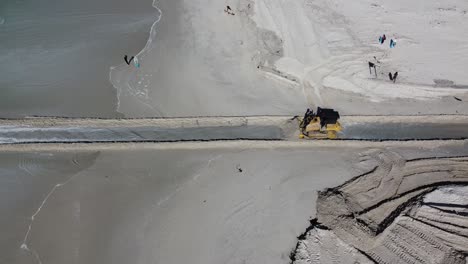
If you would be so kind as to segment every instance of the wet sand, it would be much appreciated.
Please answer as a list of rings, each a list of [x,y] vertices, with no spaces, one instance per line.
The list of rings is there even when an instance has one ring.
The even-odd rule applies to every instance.
[[[359,163],[362,153],[370,149],[382,149],[394,151],[407,158],[422,158],[428,156],[449,156],[466,155],[466,141],[394,143],[336,142],[329,144],[316,142],[294,148],[283,143],[261,142],[140,144],[72,145],[67,149],[60,145],[24,146],[24,152],[19,147],[1,146],[0,173],[1,215],[9,215],[1,219],[0,262],[9,263],[53,263],[280,263],[289,263],[289,254],[296,244],[296,238],[308,225],[308,219],[315,217],[315,204],[318,190],[339,185],[349,179],[366,171]]]
[[[107,0],[95,2],[90,0],[78,1],[67,0],[63,1],[19,1],[7,0],[1,2],[0,15],[5,21],[0,26],[0,58],[2,62],[0,66],[0,112],[2,117],[16,117],[37,115],[56,116],[86,116],[117,117],[122,115],[117,112],[117,94],[109,79],[110,67],[124,63],[123,57],[126,53],[131,56],[139,52],[146,44],[151,26],[158,16],[157,10],[152,7],[151,0],[126,1],[122,0],[113,1]]]
[[[143,150],[57,153],[45,151],[41,154],[13,153],[1,155],[1,193],[7,196],[10,202],[5,201],[0,211],[9,215],[1,225],[1,255],[5,263],[37,263],[36,255],[44,263],[232,263],[287,262],[289,252],[295,244],[296,237],[307,224],[307,220],[314,211],[311,201],[315,200],[316,190],[337,184],[351,176],[343,167],[334,165],[335,159],[344,160],[346,155],[326,150],[303,151],[287,150],[253,150],[203,149],[195,150],[172,150],[159,151]],[[51,191],[53,192],[35,216],[29,235],[24,242],[31,218]],[[309,167],[321,165],[320,173],[308,173]],[[87,157],[93,164],[84,164],[80,158]],[[310,161],[310,156],[324,158]],[[56,184],[63,184],[54,190]]]

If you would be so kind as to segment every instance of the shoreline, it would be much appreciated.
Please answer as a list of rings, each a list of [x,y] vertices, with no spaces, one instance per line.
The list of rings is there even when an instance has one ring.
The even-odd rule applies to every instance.
[[[156,4],[156,0],[152,0],[152,7],[156,9],[159,14],[155,21],[152,25],[149,32],[149,36],[144,47],[135,55],[134,56],[136,61],[137,58],[139,62],[142,57],[144,57],[145,52],[150,49],[153,42],[153,38],[157,35],[156,27],[157,25],[161,20],[163,13],[162,15],[162,11]],[[125,116],[125,114],[121,112],[120,111],[120,104],[121,88],[118,87],[113,80],[113,72],[116,71],[123,66],[125,68],[125,64],[121,63],[121,64],[111,66],[109,69],[109,82],[115,90],[116,92],[116,96],[117,104],[115,107],[115,111]],[[131,65],[134,66],[133,62]]]
[[[0,28],[0,35],[2,39],[1,58],[10,63],[0,66],[3,75],[0,82],[4,95],[0,101],[2,117],[24,117],[34,115],[54,116],[59,115],[79,117],[80,116],[116,118],[123,116],[115,111],[117,102],[116,91],[109,81],[109,67],[122,62],[124,53],[136,53],[141,51],[148,39],[148,32],[155,20],[156,10],[150,7],[151,2],[144,0],[130,2],[123,0],[94,2],[86,0],[75,3],[64,1],[59,3],[49,0],[39,3],[30,0],[20,1],[7,1],[2,16],[6,21]]]

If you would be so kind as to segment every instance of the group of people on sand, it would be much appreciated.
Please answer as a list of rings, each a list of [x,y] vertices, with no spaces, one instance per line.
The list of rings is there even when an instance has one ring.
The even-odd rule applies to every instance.
[[[382,45],[386,40],[386,35],[384,34],[381,36],[379,36],[379,43]],[[390,48],[394,48],[396,44],[396,41],[392,39],[390,41]]]
[[[368,62],[368,64],[369,70],[371,75],[372,73],[372,69],[374,69],[375,75],[377,78],[376,63],[380,63],[374,55],[374,58],[376,62]],[[393,75],[390,71],[388,75],[391,82],[392,80],[393,82],[394,83],[395,83],[398,76],[398,72],[393,73]],[[386,40],[387,39],[385,34],[381,35],[383,36],[379,36],[379,43],[382,45]],[[396,41],[392,39],[390,41],[390,48],[394,48],[396,44]]]

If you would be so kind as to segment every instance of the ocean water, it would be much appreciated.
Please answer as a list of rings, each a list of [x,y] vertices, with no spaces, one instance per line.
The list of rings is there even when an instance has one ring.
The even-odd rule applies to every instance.
[[[143,49],[148,39],[151,26],[159,16],[158,10],[152,7],[152,0],[105,0],[95,1],[89,0],[71,1],[45,0],[41,1],[27,0],[3,0],[0,4],[0,86],[0,117],[15,117],[39,115],[54,116],[116,117],[122,115],[116,111],[117,98],[115,89],[109,81],[110,68],[125,63],[123,57],[126,53],[131,57]]]

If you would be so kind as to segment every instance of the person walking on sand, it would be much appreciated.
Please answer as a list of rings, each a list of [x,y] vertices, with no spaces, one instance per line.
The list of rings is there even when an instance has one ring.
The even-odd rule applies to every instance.
[[[390,71],[388,75],[390,80],[393,81],[393,77],[391,72]]]
[[[377,78],[376,68],[376,65],[374,63],[370,62],[368,62],[368,63],[370,74],[372,74],[372,68],[374,68],[375,74]]]
[[[398,72],[395,72],[393,76],[393,82],[395,83],[396,80],[398,76]]]

